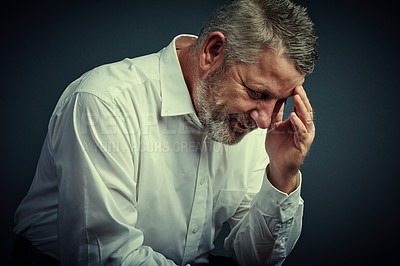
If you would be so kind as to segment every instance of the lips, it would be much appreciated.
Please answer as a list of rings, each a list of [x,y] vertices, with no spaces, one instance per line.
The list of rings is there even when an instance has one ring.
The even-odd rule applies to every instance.
[[[243,114],[239,114],[237,115],[232,115],[229,120],[231,120],[232,125],[240,132],[249,132],[257,128],[257,126],[255,122],[251,117],[247,117]]]

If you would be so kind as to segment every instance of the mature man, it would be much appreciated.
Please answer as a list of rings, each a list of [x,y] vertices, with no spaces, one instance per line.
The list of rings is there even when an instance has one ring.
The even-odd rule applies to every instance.
[[[198,36],[179,35],[165,48],[158,53],[103,66],[88,72],[69,85],[61,97],[52,115],[32,186],[16,212],[17,253],[33,254],[31,260],[46,260],[67,265],[179,265],[208,263],[209,252],[214,248],[213,243],[225,222],[229,223],[231,231],[225,241],[225,249],[230,256],[241,265],[280,265],[293,248],[300,234],[302,221],[303,202],[300,196],[301,178],[299,170],[314,138],[313,111],[302,85],[306,74],[312,72],[316,56],[316,42],[311,23],[304,9],[285,0],[238,0],[226,3],[208,20]],[[284,101],[293,95],[294,109],[287,120],[283,121]]]

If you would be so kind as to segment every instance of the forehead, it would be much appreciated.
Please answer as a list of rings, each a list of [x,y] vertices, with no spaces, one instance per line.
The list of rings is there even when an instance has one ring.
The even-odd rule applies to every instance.
[[[278,51],[272,49],[268,49],[263,52],[259,63],[250,65],[242,65],[242,72],[246,85],[250,86],[254,89],[261,90],[268,92],[279,98],[284,98],[290,96],[295,87],[301,85],[304,81],[305,74],[298,70],[296,66]]]

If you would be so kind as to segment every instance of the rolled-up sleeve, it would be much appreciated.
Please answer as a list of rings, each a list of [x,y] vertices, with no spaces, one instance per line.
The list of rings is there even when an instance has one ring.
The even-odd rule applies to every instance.
[[[233,218],[229,222],[231,227],[231,231],[225,241],[225,248],[229,255],[239,262],[240,265],[281,265],[293,248],[299,237],[301,232],[303,209],[304,203],[300,195],[302,174],[299,171],[297,188],[289,195],[278,190],[270,183],[265,172],[261,189],[255,196],[251,203],[247,213],[239,220]]]

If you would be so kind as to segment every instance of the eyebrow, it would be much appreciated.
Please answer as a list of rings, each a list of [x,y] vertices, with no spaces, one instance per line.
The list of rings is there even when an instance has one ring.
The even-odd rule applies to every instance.
[[[285,97],[280,97],[277,95],[271,92],[271,91],[268,87],[262,86],[255,84],[254,87],[257,91],[264,94],[268,94],[270,96],[274,98],[282,99],[286,99],[290,97],[294,96],[294,88],[290,91],[290,95],[289,95]]]

